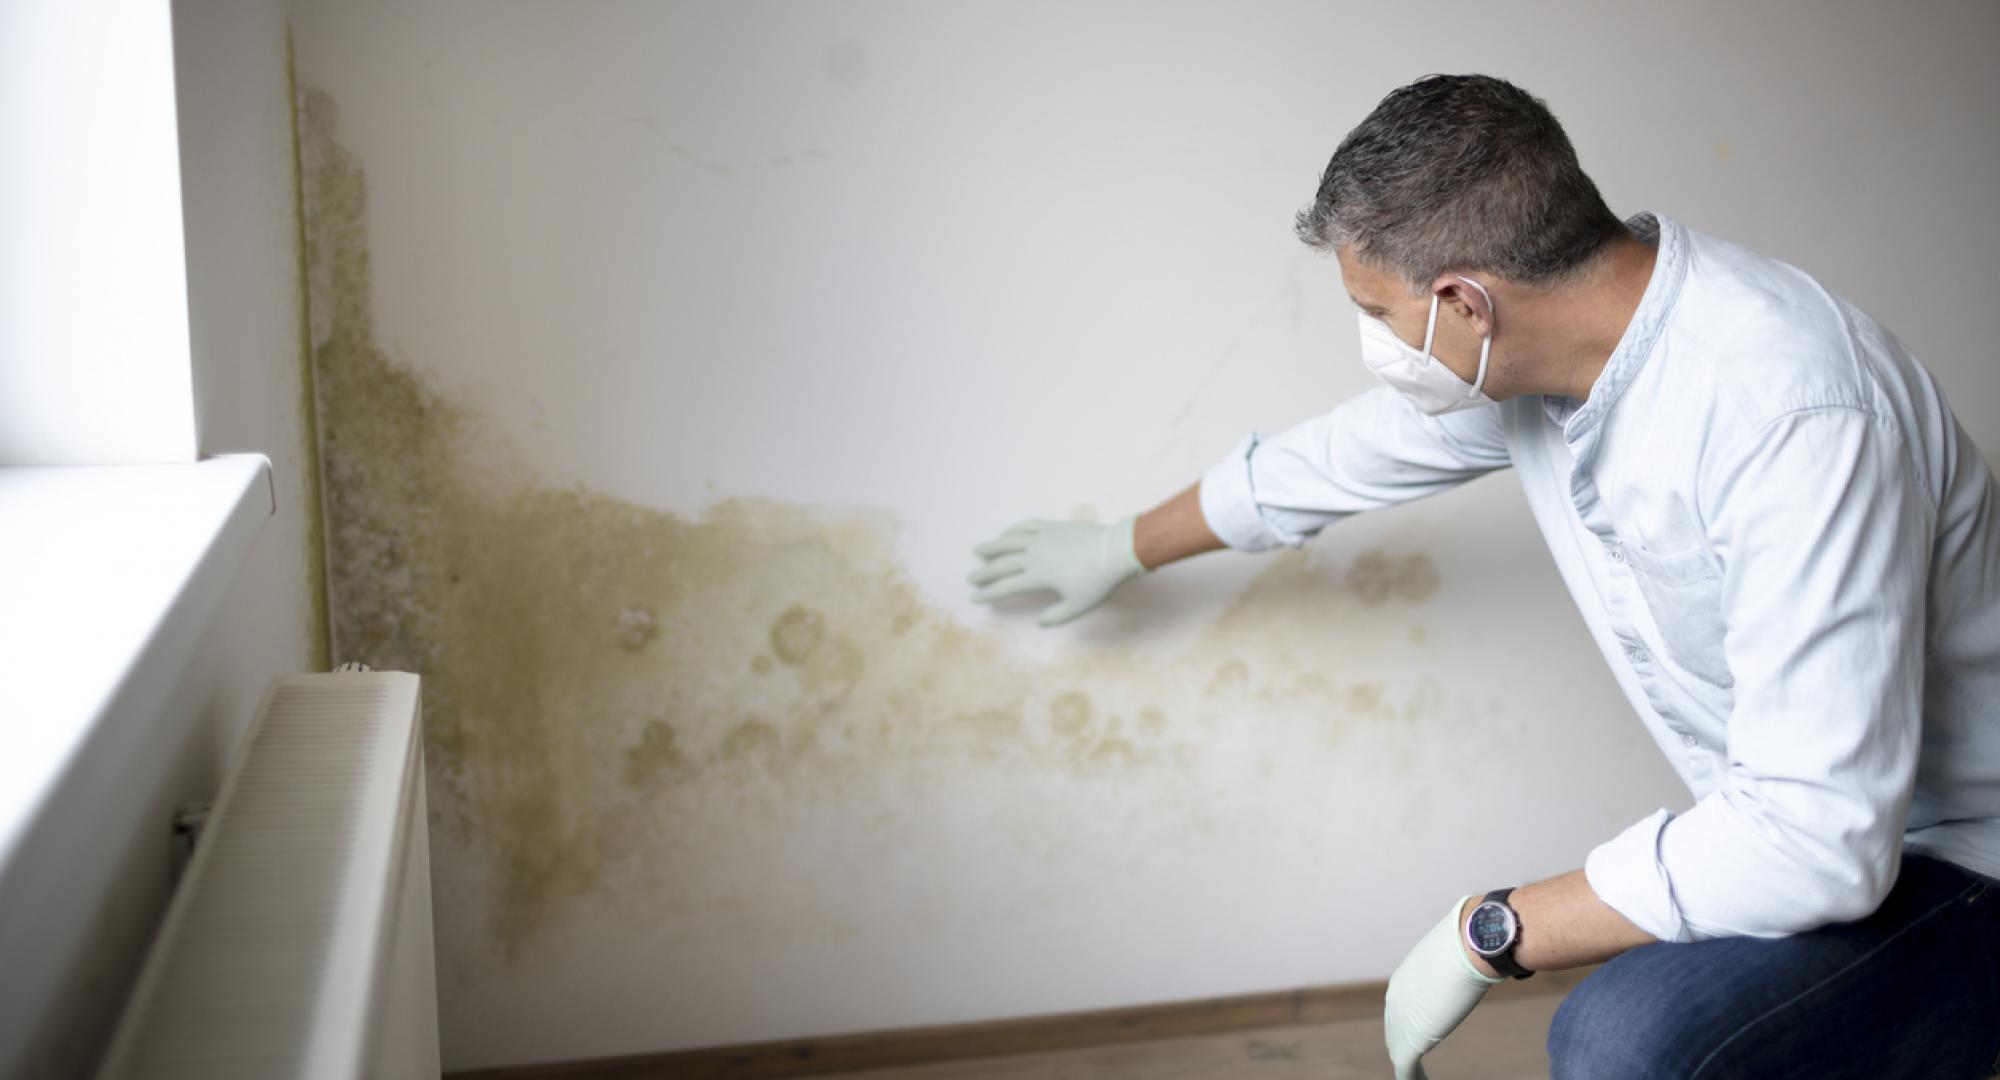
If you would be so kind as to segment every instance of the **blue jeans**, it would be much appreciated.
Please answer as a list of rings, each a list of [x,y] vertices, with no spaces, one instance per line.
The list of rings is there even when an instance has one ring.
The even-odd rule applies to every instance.
[[[1782,1077],[1971,1080],[2000,1073],[2000,882],[1919,851],[1905,851],[1898,879],[1875,914],[1781,939],[1736,937],[1689,943],[1654,943],[1622,953],[1576,985],[1555,1014],[1547,1041],[1554,1080],[1707,1080]]]

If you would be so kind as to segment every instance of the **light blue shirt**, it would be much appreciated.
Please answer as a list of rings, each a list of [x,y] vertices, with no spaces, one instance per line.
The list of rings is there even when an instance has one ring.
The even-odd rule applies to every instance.
[[[1233,549],[1295,546],[1345,515],[1407,501],[1512,465],[1561,574],[1626,695],[1697,801],[1685,814],[1658,810],[1588,852],[1585,875],[1602,900],[1658,939],[1683,942],[1730,936],[1780,937],[1872,913],[1896,880],[1903,846],[1921,847],[1981,873],[2000,878],[2000,511],[1993,475],[1928,373],[1887,330],[1794,267],[1683,228],[1661,215],[1639,214],[1629,224],[1659,250],[1641,303],[1585,402],[1533,394],[1432,419],[1383,386],[1276,436],[1250,435],[1202,478],[1201,507],[1213,531]]]

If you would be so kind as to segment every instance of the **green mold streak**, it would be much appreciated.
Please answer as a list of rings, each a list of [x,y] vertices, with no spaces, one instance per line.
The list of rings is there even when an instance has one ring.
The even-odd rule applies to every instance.
[[[1056,662],[1031,662],[930,605],[896,562],[894,516],[736,497],[693,518],[539,480],[510,444],[375,342],[363,170],[336,140],[334,102],[311,88],[300,97],[302,201],[313,291],[311,343],[323,447],[334,643],[343,658],[420,673],[434,817],[450,844],[433,845],[441,881],[477,883],[486,930],[507,956],[545,937],[586,900],[635,920],[681,919],[706,926],[755,908],[775,923],[834,922],[803,888],[788,891],[769,880],[799,822],[827,812],[876,823],[883,849],[910,830],[909,789],[949,792],[996,777],[1055,773],[1076,784],[1129,784],[1149,770],[1158,796],[1143,812],[1196,819],[1206,802],[1188,783],[1220,729],[1250,716],[1314,747],[1339,746],[1351,725],[1394,713],[1328,676],[1329,667],[1366,668],[1408,624],[1408,607],[1437,584],[1425,556],[1372,554],[1347,577],[1317,570],[1306,552],[1285,552],[1173,663],[1148,662],[1121,648],[1082,646]],[[1051,807],[1047,832],[1066,835],[1061,806]],[[1421,695],[1400,716],[1415,720]]]
[[[315,671],[331,670],[331,631],[328,606],[328,575],[318,408],[312,343],[308,252],[304,189],[305,181],[301,157],[299,98],[292,30],[287,26],[284,40],[286,91],[291,134],[297,322],[299,343],[299,413],[302,435],[306,513],[306,561],[309,595],[309,643]]]

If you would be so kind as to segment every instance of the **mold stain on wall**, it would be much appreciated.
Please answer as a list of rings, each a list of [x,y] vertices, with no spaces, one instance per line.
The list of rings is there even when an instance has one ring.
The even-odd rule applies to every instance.
[[[694,518],[539,479],[507,441],[378,344],[373,324],[364,173],[336,137],[336,107],[324,92],[301,91],[299,124],[309,264],[311,339],[325,475],[333,634],[337,658],[420,673],[440,880],[475,882],[482,930],[508,957],[547,938],[586,899],[648,920],[748,918],[760,902],[812,917],[810,896],[778,899],[740,867],[825,806],[862,806],[887,838],[930,825],[910,820],[900,795],[914,785],[961,785],[1010,776],[1157,793],[1139,813],[1199,815],[1202,761],[1225,731],[1254,724],[1276,744],[1338,750],[1355,725],[1403,722],[1440,706],[1434,691],[1397,696],[1370,665],[1410,637],[1415,609],[1439,584],[1425,555],[1366,553],[1341,572],[1303,551],[1282,553],[1171,663],[1087,643],[1056,660],[1031,660],[930,605],[894,559],[897,520],[890,514],[732,497]],[[828,934],[848,921],[822,915]]]

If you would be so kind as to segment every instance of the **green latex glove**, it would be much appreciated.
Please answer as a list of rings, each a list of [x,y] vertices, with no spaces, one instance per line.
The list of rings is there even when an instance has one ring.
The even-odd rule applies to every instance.
[[[1047,628],[1066,622],[1094,608],[1127,579],[1145,571],[1132,546],[1135,518],[1129,517],[1113,525],[1045,520],[1022,521],[1007,528],[996,538],[976,547],[973,552],[985,562],[968,576],[968,582],[981,587],[972,595],[975,602],[985,603],[1029,591],[1050,590],[1060,599],[1040,612],[1037,622]]]
[[[1454,902],[1446,916],[1416,944],[1390,978],[1385,998],[1385,1039],[1397,1080],[1428,1080],[1420,1058],[1436,1046],[1466,1018],[1491,986],[1507,979],[1486,975],[1474,967],[1460,936],[1460,914],[1469,895]]]

